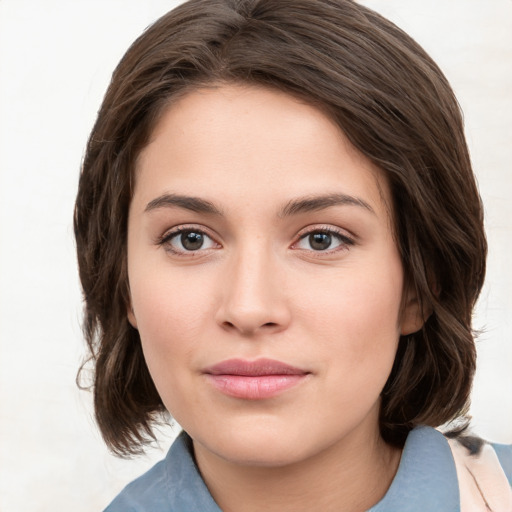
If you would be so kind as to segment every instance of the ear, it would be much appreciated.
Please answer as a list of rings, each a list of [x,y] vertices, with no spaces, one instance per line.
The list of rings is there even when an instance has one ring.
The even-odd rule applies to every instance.
[[[414,333],[420,330],[432,312],[431,309],[426,307],[418,297],[415,290],[410,289],[405,292],[405,300],[403,305],[400,323],[400,333],[402,336]]]
[[[127,308],[127,317],[129,322],[133,328],[138,329],[137,323],[135,315],[133,308],[131,304],[129,304]]]

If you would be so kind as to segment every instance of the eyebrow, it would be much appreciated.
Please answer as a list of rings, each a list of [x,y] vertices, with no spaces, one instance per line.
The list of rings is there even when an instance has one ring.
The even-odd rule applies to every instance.
[[[368,202],[360,198],[340,193],[336,193],[332,194],[313,196],[308,196],[290,201],[284,207],[279,214],[280,217],[284,217],[301,213],[322,210],[334,206],[342,206],[346,205],[362,207],[375,215],[375,212]]]
[[[164,207],[178,207],[195,212],[216,215],[222,215],[222,212],[211,202],[200,198],[174,194],[164,194],[150,201],[145,208],[145,212],[149,212]]]
[[[375,215],[373,208],[363,199],[345,194],[336,193],[314,196],[307,196],[289,201],[278,214],[279,217],[286,217],[302,213],[322,210],[331,207],[348,205],[362,207]],[[222,216],[222,211],[211,202],[207,200],[197,197],[173,194],[164,194],[148,202],[144,212],[149,212],[160,208],[171,207],[177,207],[189,210],[194,212]]]

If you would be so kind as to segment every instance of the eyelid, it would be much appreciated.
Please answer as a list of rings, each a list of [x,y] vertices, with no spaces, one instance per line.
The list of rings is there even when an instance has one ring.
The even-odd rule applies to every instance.
[[[164,246],[165,250],[177,256],[190,256],[208,252],[223,247],[217,240],[219,238],[207,228],[196,224],[181,224],[168,229],[160,236],[155,240],[155,245]],[[337,252],[346,250],[356,243],[356,237],[345,230],[332,225],[311,225],[300,230],[295,240],[289,248],[315,254],[314,255],[319,257]],[[200,233],[212,240],[216,247],[204,248],[193,251],[180,251],[170,246],[169,242],[175,237],[186,231],[191,231]],[[324,233],[335,236],[342,243],[333,249],[328,249],[321,251],[316,251],[312,249],[303,249],[295,247],[297,244],[312,233]]]
[[[221,247],[221,244],[217,241],[217,237],[207,228],[203,226],[199,226],[195,224],[181,224],[173,227],[167,230],[155,240],[156,245],[163,246],[165,250],[174,255],[181,256],[191,256],[196,255],[199,253],[206,253]],[[213,243],[218,247],[202,249],[204,248],[193,251],[180,251],[170,246],[169,242],[175,237],[185,232],[195,232],[206,236],[213,241]]]
[[[356,238],[355,236],[340,228],[332,225],[313,225],[302,229],[297,236],[297,240],[292,244],[291,248],[297,250],[305,251],[310,253],[314,253],[315,257],[320,257],[323,255],[331,254],[340,251],[346,250],[351,246],[356,244]],[[333,249],[328,249],[321,251],[315,251],[312,249],[302,249],[294,247],[302,240],[313,233],[324,233],[335,236],[341,241],[341,245]]]

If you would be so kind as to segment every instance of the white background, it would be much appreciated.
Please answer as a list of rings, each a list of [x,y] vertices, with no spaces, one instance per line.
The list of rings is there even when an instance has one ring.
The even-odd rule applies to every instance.
[[[130,43],[151,22],[178,3],[170,0],[0,0],[0,511],[7,512],[66,510],[81,512],[101,510],[125,484],[163,456],[157,449],[137,460],[125,461],[109,456],[93,423],[89,393],[77,391],[74,378],[84,351],[80,329],[81,302],[72,237],[72,210],[83,149],[112,70]],[[485,206],[490,249],[488,276],[474,324],[485,331],[479,343],[479,369],[473,393],[474,430],[492,440],[512,443],[512,5],[512,0],[432,0],[428,2],[404,0],[367,0],[363,3],[386,15],[416,38],[442,67],[453,85],[465,113],[467,135]]]

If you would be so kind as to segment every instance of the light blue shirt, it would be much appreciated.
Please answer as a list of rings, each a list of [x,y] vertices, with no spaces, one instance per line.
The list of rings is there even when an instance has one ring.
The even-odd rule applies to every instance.
[[[418,427],[410,432],[406,441],[397,473],[385,497],[367,512],[460,512],[459,494],[455,464],[448,442],[441,433],[431,427]],[[192,455],[192,441],[186,433],[182,432],[171,447],[165,459],[154,466],[150,470],[127,486],[107,508],[104,512],[222,512],[213,499],[200,475]],[[502,445],[493,445],[499,459],[512,487],[512,446]]]

